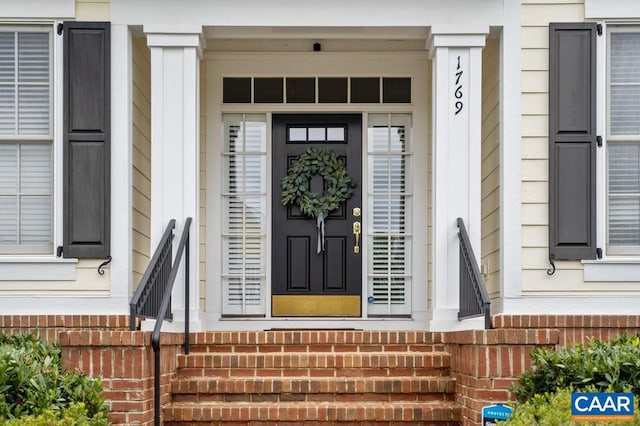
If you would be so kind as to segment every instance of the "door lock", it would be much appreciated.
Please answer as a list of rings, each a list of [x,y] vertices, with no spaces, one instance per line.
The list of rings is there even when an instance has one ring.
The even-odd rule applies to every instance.
[[[355,255],[356,254],[360,253],[360,247],[359,245],[360,241],[361,228],[361,224],[358,220],[353,223],[353,232],[355,240],[354,251]]]

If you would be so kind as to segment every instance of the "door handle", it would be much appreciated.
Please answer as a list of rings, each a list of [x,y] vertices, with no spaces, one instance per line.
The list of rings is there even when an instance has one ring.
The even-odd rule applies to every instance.
[[[359,244],[361,229],[361,224],[358,220],[353,223],[353,232],[355,240],[354,251],[355,255],[356,254],[360,253],[360,248]]]

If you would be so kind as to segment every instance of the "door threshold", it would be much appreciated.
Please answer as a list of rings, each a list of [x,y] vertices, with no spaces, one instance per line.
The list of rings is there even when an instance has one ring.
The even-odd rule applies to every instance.
[[[330,328],[331,327],[326,328],[322,327],[309,329],[311,328],[296,327],[290,328],[286,328],[272,327],[274,328],[265,329],[265,331],[307,331],[311,330],[316,331],[364,331],[360,327],[360,329],[348,327],[343,327],[345,328],[340,327]]]

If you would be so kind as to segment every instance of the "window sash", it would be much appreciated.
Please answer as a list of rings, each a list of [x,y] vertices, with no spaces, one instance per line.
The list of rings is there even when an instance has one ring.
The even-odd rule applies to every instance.
[[[27,138],[52,139],[53,135],[52,127],[53,117],[52,111],[53,99],[53,75],[52,32],[50,27],[30,26],[20,29],[10,27],[0,28],[0,140],[5,139]]]
[[[606,245],[608,255],[640,255],[640,65],[640,27],[618,27],[612,26],[609,30],[607,57],[607,130],[606,171]]]
[[[53,213],[54,195],[53,156],[53,53],[52,26],[0,26],[0,254],[53,254]]]
[[[53,190],[52,186],[53,176],[52,145],[48,142],[36,143],[30,142],[16,143],[0,142],[0,254],[52,253],[53,245]]]

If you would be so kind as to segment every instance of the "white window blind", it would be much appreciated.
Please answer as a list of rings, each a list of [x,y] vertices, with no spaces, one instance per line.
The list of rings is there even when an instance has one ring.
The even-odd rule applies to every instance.
[[[33,254],[52,253],[53,237],[53,168],[51,110],[51,32],[48,28],[34,30],[30,27],[23,30],[0,29],[0,254]]]
[[[410,315],[411,263],[411,210],[412,192],[410,167],[412,150],[411,137],[411,116],[406,114],[373,114],[369,116],[368,135],[368,194],[370,218],[368,225],[368,297],[373,299],[368,308],[369,315]]]
[[[640,254],[640,32],[614,31],[610,33],[609,42],[608,80],[609,102],[607,151],[608,191],[608,247],[608,254]]]
[[[49,137],[51,132],[50,118],[51,66],[50,50],[51,32],[15,32],[0,32],[0,135],[38,135]]]
[[[266,119],[264,115],[225,114],[223,118],[224,143],[223,154],[223,210],[223,315],[265,315],[266,259]]]

